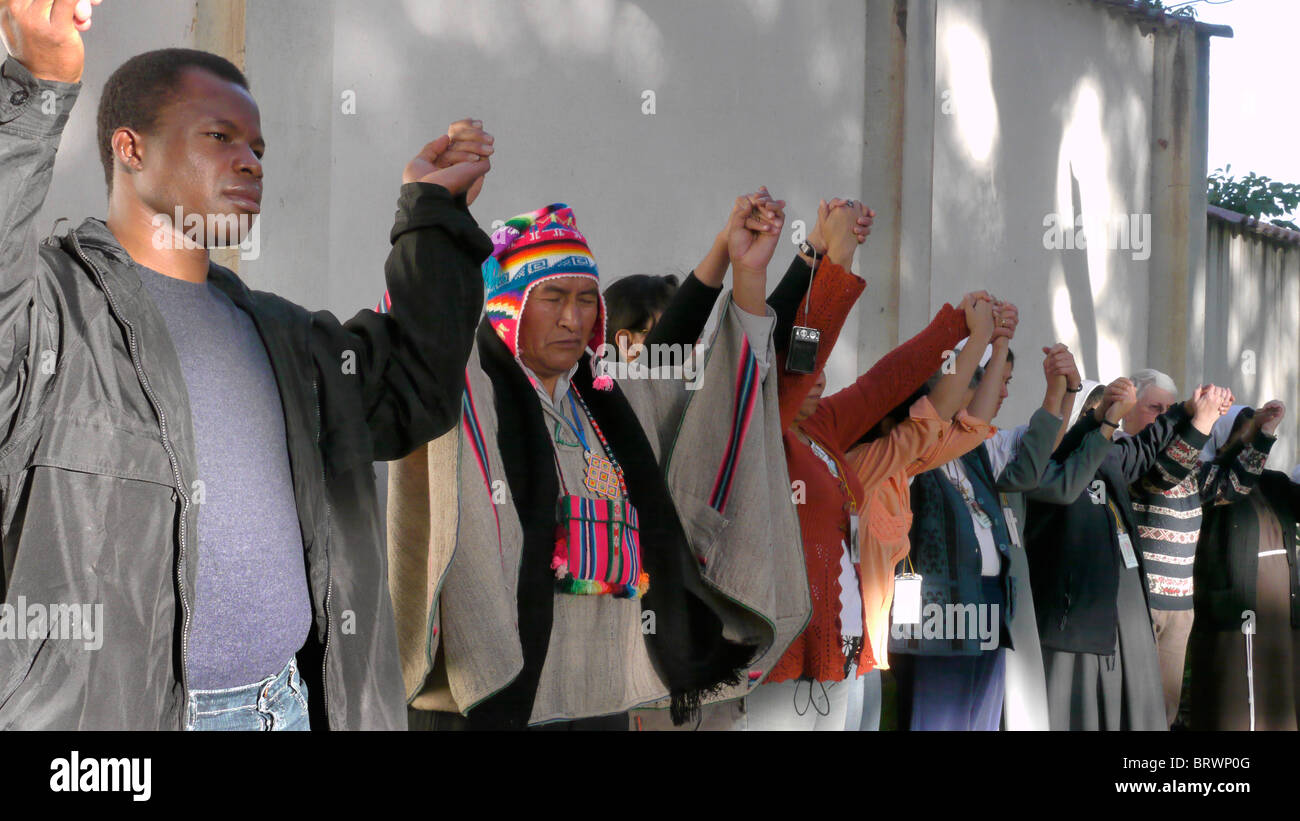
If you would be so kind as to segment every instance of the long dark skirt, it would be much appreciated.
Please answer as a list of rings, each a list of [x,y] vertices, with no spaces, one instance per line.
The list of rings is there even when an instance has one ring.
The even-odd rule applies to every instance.
[[[1257,581],[1256,632],[1253,639],[1255,713],[1257,730],[1297,730],[1297,701],[1300,653],[1300,633],[1291,627],[1289,607],[1290,592],[1288,563],[1285,554],[1260,557]],[[1224,631],[1198,630],[1194,628],[1192,638],[1192,728],[1198,730],[1250,730],[1249,691],[1247,677],[1246,637],[1240,630]]]
[[[1116,652],[1109,656],[1043,649],[1051,726],[1052,730],[1167,730],[1162,684],[1155,642],[1139,569],[1121,568],[1117,604],[1118,616]]]

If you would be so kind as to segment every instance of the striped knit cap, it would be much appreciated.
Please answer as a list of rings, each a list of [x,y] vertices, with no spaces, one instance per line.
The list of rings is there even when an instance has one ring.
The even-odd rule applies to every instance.
[[[514,356],[518,358],[518,327],[530,293],[539,282],[565,277],[587,277],[599,284],[599,275],[595,261],[584,236],[577,228],[571,209],[566,204],[558,203],[510,219],[492,234],[494,252],[482,265],[486,297],[485,311],[489,322]],[[593,367],[605,341],[606,310],[603,295],[600,295],[597,321],[587,349],[593,353]]]

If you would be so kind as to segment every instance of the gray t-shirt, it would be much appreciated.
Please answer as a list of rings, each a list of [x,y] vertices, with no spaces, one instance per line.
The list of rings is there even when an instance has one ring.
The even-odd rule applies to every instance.
[[[200,475],[186,478],[193,496],[203,493],[198,508],[198,577],[189,636],[187,672],[191,689],[220,689],[249,684],[278,673],[303,644],[313,623],[302,540],[292,485],[282,405],[267,353],[252,320],[211,283],[195,284],[136,266],[145,286],[166,321],[188,389]]]

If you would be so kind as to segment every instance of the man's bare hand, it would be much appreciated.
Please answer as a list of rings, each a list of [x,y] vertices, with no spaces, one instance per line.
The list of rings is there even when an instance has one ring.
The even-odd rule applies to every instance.
[[[475,193],[481,188],[483,176],[490,170],[490,161],[482,156],[474,161],[456,163],[444,168],[439,166],[439,160],[449,149],[451,138],[445,134],[425,145],[418,155],[408,163],[403,175],[403,183],[420,182],[442,185],[454,196]]]
[[[0,0],[0,39],[9,53],[39,79],[68,83],[80,82],[84,69],[85,55],[82,33],[90,29],[93,7],[100,4],[101,0]]]
[[[494,137],[483,129],[483,121],[467,118],[452,123],[448,129],[449,146],[445,152],[439,156],[436,164],[438,168],[449,168],[459,163],[476,162],[481,159],[489,159],[494,152]],[[472,204],[481,190],[485,177],[479,177],[467,192],[467,203]]]

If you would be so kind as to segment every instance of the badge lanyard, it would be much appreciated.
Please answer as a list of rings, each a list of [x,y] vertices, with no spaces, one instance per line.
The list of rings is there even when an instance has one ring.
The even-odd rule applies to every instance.
[[[612,500],[628,496],[624,475],[601,429],[577,392],[570,387],[567,396],[575,420],[579,419],[578,410],[580,406],[587,420],[594,430],[606,456],[599,456],[593,452],[580,425],[556,411],[556,416],[572,430],[581,444],[587,464],[584,479],[585,486],[594,493]],[[560,483],[564,487],[563,476]]]
[[[1004,517],[1008,532],[1014,546],[1018,548],[1022,547],[1019,530],[1020,526],[1005,492],[999,494],[1002,505]]]
[[[1127,569],[1135,569],[1138,565],[1136,556],[1130,536],[1123,523],[1121,516],[1112,499],[1107,498],[1107,504],[1116,519],[1117,537],[1122,558]]]
[[[860,553],[859,534],[860,511],[858,511],[858,504],[845,477],[846,473],[844,467],[832,453],[803,430],[798,431],[806,439],[810,448],[825,464],[827,459],[835,467],[834,474],[840,484],[842,495],[849,501],[847,545],[850,562],[856,565],[861,561]]]
[[[978,502],[973,493],[973,487],[970,486],[968,477],[963,477],[961,473],[956,467],[951,467],[952,473],[949,477],[963,499],[969,511],[983,528],[991,530],[993,525],[991,518]],[[950,467],[954,463],[948,463],[945,468]]]

